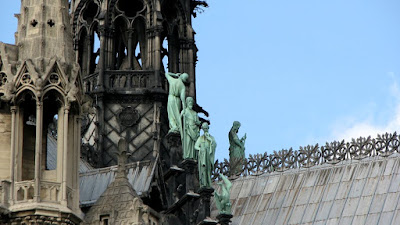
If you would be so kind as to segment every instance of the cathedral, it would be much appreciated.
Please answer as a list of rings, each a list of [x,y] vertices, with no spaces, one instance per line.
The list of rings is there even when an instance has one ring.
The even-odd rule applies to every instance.
[[[185,0],[21,0],[15,44],[0,43],[0,225],[40,225],[44,224],[75,225],[79,224],[110,225],[134,224],[147,225],[312,224],[400,224],[400,138],[396,133],[336,142],[278,151],[271,154],[250,155],[239,160],[227,160],[213,163],[204,178],[198,175],[201,169],[196,159],[185,154],[184,131],[171,132],[170,95],[177,88],[171,85],[168,74],[185,74],[185,85],[180,95],[191,97],[187,104],[204,117],[196,120],[197,129],[201,127],[207,134],[207,113],[196,101],[196,72],[197,50],[192,20],[200,9],[208,6],[206,1]],[[227,195],[229,205],[221,214],[218,192]]]

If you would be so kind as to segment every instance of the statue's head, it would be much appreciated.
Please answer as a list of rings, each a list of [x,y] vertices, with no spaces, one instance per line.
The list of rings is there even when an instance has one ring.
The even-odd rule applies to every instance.
[[[201,127],[202,129],[205,133],[208,132],[209,128],[209,127],[208,123],[204,122]]]
[[[194,104],[194,99],[191,97],[187,97],[186,100],[186,104],[188,108],[192,109]]]
[[[182,73],[180,76],[181,80],[186,83],[188,81],[189,75],[186,73]]]
[[[237,133],[241,125],[239,121],[234,121],[233,123],[233,127],[236,131]]]

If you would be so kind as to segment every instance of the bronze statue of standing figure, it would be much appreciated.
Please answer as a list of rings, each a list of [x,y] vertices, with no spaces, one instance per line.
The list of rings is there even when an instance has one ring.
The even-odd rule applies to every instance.
[[[195,150],[199,151],[198,156],[198,161],[199,179],[200,187],[211,187],[212,183],[211,176],[214,166],[215,150],[217,145],[214,137],[209,134],[209,126],[206,122],[202,124],[202,129],[204,132],[204,134],[198,138],[195,144]]]
[[[230,169],[231,175],[235,175],[241,172],[242,167],[245,159],[245,141],[247,137],[246,134],[241,138],[239,139],[237,134],[241,125],[239,121],[234,121],[232,127],[229,132],[229,141],[230,145],[229,149],[230,161]]]
[[[193,110],[194,100],[192,97],[187,97],[186,100],[186,108],[182,110],[183,126],[183,134],[182,138],[183,152],[183,158],[186,159],[193,159],[197,160],[198,156],[196,151],[194,148],[195,143],[200,135],[200,128],[201,122],[196,112]]]
[[[169,72],[165,74],[169,84],[169,93],[168,97],[167,110],[169,122],[169,126],[170,128],[169,132],[176,133],[180,133],[182,137],[181,108],[186,109],[185,99],[186,97],[186,90],[184,82],[188,81],[188,73],[184,73],[180,74],[180,73],[175,74]]]

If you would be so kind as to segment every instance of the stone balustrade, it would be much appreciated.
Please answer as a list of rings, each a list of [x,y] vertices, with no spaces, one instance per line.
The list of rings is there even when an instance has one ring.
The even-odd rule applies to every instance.
[[[44,181],[42,181],[41,184],[41,189],[40,193],[41,197],[41,201],[52,202],[60,202],[60,199],[61,187],[59,183]]]
[[[128,71],[106,70],[104,80],[104,86],[107,91],[131,91],[135,89],[150,89],[159,86],[165,87],[161,81],[164,80],[163,75],[160,75],[160,81],[155,80],[155,71],[136,70]],[[98,78],[100,73],[96,72],[84,78],[84,86],[86,92],[95,92],[98,88]],[[158,86],[157,82],[161,82]]]
[[[30,181],[25,181],[15,182],[15,193],[16,199],[15,197],[16,202],[22,202],[33,201],[34,195],[35,184],[34,180],[28,180]]]
[[[41,201],[46,202],[60,202],[60,193],[61,188],[60,183],[45,181],[41,181],[40,184],[41,189],[40,190],[40,197]],[[14,196],[16,196],[15,200],[17,203],[20,202],[26,202],[33,201],[35,188],[35,184],[34,180],[30,180],[28,181],[24,181],[16,182],[15,185],[15,192]]]

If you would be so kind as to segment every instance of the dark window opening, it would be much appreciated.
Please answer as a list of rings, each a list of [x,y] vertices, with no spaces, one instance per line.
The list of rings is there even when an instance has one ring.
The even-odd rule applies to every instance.
[[[99,9],[99,6],[93,1],[91,1],[86,7],[83,14],[83,19],[89,24],[91,24],[94,19],[94,18],[97,14]]]
[[[56,91],[50,91],[45,97],[43,103],[43,129],[42,138],[43,142],[42,149],[42,160],[43,160],[42,164],[46,170],[53,170],[57,169],[57,145],[58,125],[59,111],[61,107],[61,101],[59,95]]]
[[[118,9],[124,12],[126,16],[131,17],[132,17],[136,16],[138,12],[142,11],[144,9],[144,5],[142,1],[140,0],[119,0],[118,5]]]
[[[109,221],[109,215],[101,215],[100,218],[100,224],[103,225],[109,225],[110,224]]]
[[[24,99],[20,106],[23,116],[23,124],[21,124],[23,129],[22,134],[23,141],[22,142],[22,169],[21,180],[34,180],[35,162],[35,154],[36,132],[36,102],[31,94],[25,94]]]

